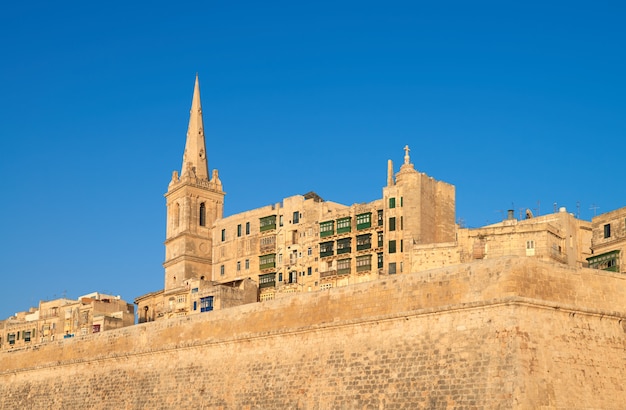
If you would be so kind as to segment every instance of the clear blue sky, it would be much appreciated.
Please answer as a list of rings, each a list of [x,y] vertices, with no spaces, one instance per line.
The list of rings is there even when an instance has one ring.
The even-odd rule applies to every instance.
[[[626,8],[623,2],[492,1],[321,1],[309,2],[288,1],[8,2],[0,9],[0,224],[0,319],[62,294],[72,298],[94,291],[121,295],[125,300],[162,288],[165,226],[165,193],[172,171],[180,168],[195,73],[200,75],[210,169],[218,168],[226,193],[226,215],[280,201],[283,197],[314,191],[326,199],[349,205],[379,198],[386,179],[386,159],[401,164],[404,145],[409,144],[416,169],[456,186],[457,218],[473,228],[498,221],[507,208],[530,208],[541,215],[552,211],[555,203],[590,220],[594,203],[599,213],[626,206],[624,154],[626,150]]]

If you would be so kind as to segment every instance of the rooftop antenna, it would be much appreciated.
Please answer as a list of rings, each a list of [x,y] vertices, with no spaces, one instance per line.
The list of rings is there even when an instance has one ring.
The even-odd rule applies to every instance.
[[[553,206],[554,208],[554,213],[558,212],[557,211],[557,202],[554,202]]]
[[[594,218],[597,214],[597,209],[600,207],[595,204],[592,204],[589,209],[594,211]]]
[[[537,216],[540,216],[540,200],[538,200],[537,203],[537,208],[535,208],[535,209]]]
[[[523,218],[524,214],[525,208],[518,208],[519,212],[519,220],[525,219]]]
[[[580,219],[580,201],[577,201],[576,203],[577,215],[577,219]]]

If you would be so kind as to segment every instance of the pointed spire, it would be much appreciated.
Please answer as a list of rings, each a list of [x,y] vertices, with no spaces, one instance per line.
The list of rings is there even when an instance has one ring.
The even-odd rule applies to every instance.
[[[206,148],[203,124],[199,82],[198,75],[196,74],[195,84],[191,108],[185,148],[181,173],[181,177],[190,175],[202,179],[208,179],[208,163],[206,153]]]

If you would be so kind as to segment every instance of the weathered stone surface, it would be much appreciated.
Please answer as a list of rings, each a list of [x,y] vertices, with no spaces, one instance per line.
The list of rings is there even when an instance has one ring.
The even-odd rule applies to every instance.
[[[626,398],[622,382],[626,361],[626,280],[622,275],[593,270],[568,268],[530,258],[506,258],[388,278],[346,287],[305,294],[178,319],[164,320],[43,345],[39,348],[0,353],[0,408],[85,408],[158,409],[183,408],[264,409],[394,408],[523,409],[622,408]]]

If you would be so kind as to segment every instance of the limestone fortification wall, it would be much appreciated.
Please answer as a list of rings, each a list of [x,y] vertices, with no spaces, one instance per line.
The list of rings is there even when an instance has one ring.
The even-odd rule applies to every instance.
[[[117,409],[223,408],[236,409],[424,408],[503,409],[620,409],[626,401],[623,379],[626,362],[626,279],[618,274],[582,269],[570,269],[529,258],[506,258],[411,274],[393,276],[377,281],[278,299],[189,317],[149,323],[0,354],[0,408]]]

